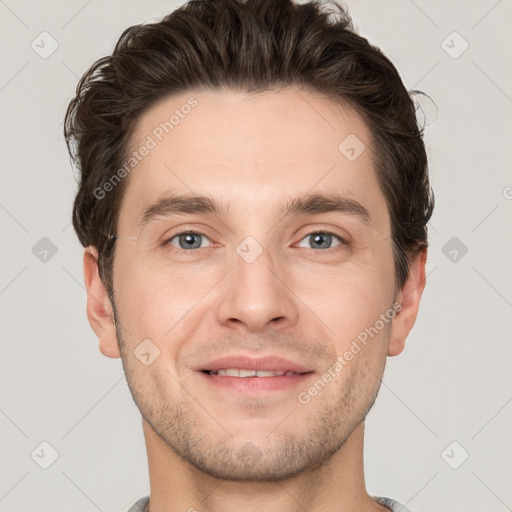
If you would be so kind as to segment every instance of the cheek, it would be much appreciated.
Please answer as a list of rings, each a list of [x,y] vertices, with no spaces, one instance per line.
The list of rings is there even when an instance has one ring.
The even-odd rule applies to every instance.
[[[330,319],[329,324],[334,332],[334,337],[339,349],[344,348],[357,338],[369,328],[374,325],[391,306],[391,300],[386,300],[387,292],[385,295],[382,289],[377,290],[369,286],[364,290],[352,288],[350,293],[342,293],[327,303],[327,312],[326,317]],[[380,323],[378,323],[379,331],[384,331]]]
[[[185,272],[160,266],[139,265],[134,261],[124,261],[119,257],[114,272],[114,284],[116,304],[121,320],[129,332],[133,333],[136,338],[145,337],[154,338],[155,341],[168,339],[175,326],[181,324],[181,320],[189,317],[196,304],[211,287],[215,276],[200,272]],[[175,332],[180,330],[178,326]]]
[[[298,295],[307,298],[308,307],[330,328],[330,335],[335,342],[337,352],[344,350],[355,339],[368,328],[374,325],[392,307],[394,296],[394,282],[393,263],[391,258],[385,263],[376,263],[371,265],[353,266],[339,270],[331,269],[326,272],[312,276],[310,281],[311,286],[302,288]],[[387,330],[378,322],[379,338],[387,335]],[[301,288],[298,284],[296,290]]]

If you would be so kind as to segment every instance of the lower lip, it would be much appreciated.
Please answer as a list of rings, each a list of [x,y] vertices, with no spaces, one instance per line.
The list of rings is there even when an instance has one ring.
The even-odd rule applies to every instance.
[[[250,393],[256,393],[264,391],[274,391],[290,389],[304,384],[304,382],[312,376],[313,372],[301,374],[276,376],[272,377],[235,377],[212,374],[202,372],[198,372],[212,384],[221,387],[234,391]]]

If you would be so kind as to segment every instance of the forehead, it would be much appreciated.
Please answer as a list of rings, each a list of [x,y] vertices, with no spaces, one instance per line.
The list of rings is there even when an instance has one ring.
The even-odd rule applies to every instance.
[[[138,161],[128,175],[128,183],[121,207],[119,224],[127,228],[134,225],[144,210],[163,196],[176,193],[214,197],[231,205],[230,212],[260,215],[276,211],[271,207],[284,197],[288,198],[307,193],[340,193],[365,204],[371,215],[378,217],[386,207],[376,179],[371,152],[370,132],[360,117],[350,108],[311,92],[289,88],[250,95],[225,89],[187,92],[164,99],[144,113],[139,120],[131,140],[131,152],[138,152]]]

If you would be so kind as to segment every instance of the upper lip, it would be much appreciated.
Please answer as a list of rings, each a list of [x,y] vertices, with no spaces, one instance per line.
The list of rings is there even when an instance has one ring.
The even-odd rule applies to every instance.
[[[201,367],[195,368],[199,371],[216,371],[220,369],[226,369],[233,368],[240,369],[259,370],[291,371],[297,373],[307,373],[313,371],[301,365],[284,358],[273,356],[268,356],[257,358],[250,357],[245,355],[234,355],[223,357],[204,364]]]

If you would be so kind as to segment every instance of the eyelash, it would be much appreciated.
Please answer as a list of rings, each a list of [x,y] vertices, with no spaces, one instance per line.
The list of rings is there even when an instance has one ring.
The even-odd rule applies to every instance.
[[[200,249],[206,249],[210,247],[199,248],[186,250],[170,245],[170,241],[179,236],[185,234],[192,234],[192,235],[208,237],[202,233],[190,230],[184,230],[174,234],[169,238],[166,239],[162,244],[165,248],[172,247],[172,251],[176,254],[181,255],[193,255]],[[339,240],[340,245],[333,248],[323,249],[318,249],[308,248],[315,254],[324,253],[341,249],[349,245],[349,244],[344,238],[337,234],[326,230],[318,230],[316,231],[312,231],[308,233],[301,238],[301,241],[309,236],[316,234],[320,234],[329,235]]]

